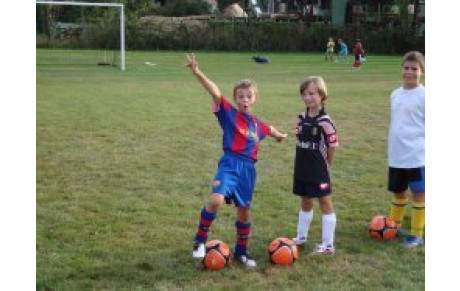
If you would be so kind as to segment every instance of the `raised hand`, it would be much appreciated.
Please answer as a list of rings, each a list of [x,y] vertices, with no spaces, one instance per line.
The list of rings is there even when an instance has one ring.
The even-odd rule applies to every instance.
[[[187,59],[186,64],[186,66],[190,68],[192,72],[194,72],[195,73],[198,69],[198,62],[196,60],[195,54],[193,53],[189,54],[186,54]]]

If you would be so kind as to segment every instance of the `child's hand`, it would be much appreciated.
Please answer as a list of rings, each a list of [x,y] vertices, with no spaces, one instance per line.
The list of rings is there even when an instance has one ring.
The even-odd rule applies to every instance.
[[[277,141],[277,142],[281,142],[285,140],[287,136],[288,135],[284,133],[280,133],[275,127],[271,126],[270,127],[270,136],[274,137]]]
[[[192,54],[186,54],[187,60],[186,66],[190,68],[193,73],[195,73],[198,69],[198,64],[196,60],[195,56],[192,52]]]
[[[283,134],[281,133],[275,137],[277,141],[277,142],[281,143],[282,142],[287,138],[287,134],[285,133]]]

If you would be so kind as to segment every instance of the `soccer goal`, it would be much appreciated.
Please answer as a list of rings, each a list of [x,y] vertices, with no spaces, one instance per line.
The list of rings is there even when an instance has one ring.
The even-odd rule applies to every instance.
[[[121,71],[125,71],[125,38],[124,15],[124,5],[120,3],[99,3],[58,1],[41,1],[37,0],[36,19],[37,52],[36,57],[37,66],[42,65],[70,65],[119,66]]]

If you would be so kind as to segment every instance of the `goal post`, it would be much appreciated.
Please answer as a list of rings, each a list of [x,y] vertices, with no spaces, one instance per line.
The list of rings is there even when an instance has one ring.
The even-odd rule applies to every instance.
[[[120,67],[121,71],[125,71],[125,36],[124,13],[124,4],[120,3],[99,3],[81,2],[59,1],[46,1],[36,0],[36,4],[47,5],[61,5],[80,6],[103,7],[111,7],[119,9],[120,19]]]

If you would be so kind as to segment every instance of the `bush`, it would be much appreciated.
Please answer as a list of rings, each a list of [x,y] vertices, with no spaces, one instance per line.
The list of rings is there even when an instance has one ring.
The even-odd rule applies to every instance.
[[[161,15],[168,16],[179,17],[184,16],[197,15],[210,14],[211,7],[209,3],[205,1],[201,0],[195,1],[197,0],[172,0],[166,2],[165,6],[161,8],[159,12]]]
[[[176,18],[158,23],[149,23],[138,21],[128,21],[126,28],[126,49],[137,50],[165,49],[190,50],[234,50],[257,51],[290,51],[323,52],[329,35],[335,39],[342,38],[351,50],[356,38],[361,39],[365,49],[368,53],[386,54],[401,54],[410,50],[418,50],[424,52],[425,41],[424,36],[418,36],[412,28],[403,26],[392,29],[385,27],[368,26],[362,25],[358,26],[336,27],[326,24],[313,24],[308,27],[301,22],[276,22],[253,19],[249,19],[194,21]],[[37,40],[37,47],[49,46],[53,45],[63,47],[70,46],[74,47],[107,48],[107,43],[111,47],[118,47],[119,39],[118,25],[111,24],[102,26],[87,32],[86,40],[78,40],[84,44],[80,44],[75,39],[70,43],[61,43],[57,40],[49,41]]]

